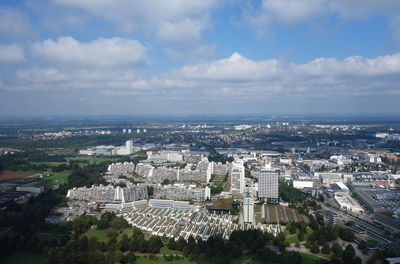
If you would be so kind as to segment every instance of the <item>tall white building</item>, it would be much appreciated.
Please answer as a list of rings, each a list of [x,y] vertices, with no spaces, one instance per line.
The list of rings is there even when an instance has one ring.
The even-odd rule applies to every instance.
[[[128,155],[133,154],[133,142],[132,140],[128,140],[127,142],[126,140],[125,146],[123,146],[115,148],[112,154],[115,155]]]
[[[258,197],[268,199],[266,200],[277,202],[278,200],[278,183],[279,171],[276,169],[274,169],[269,166],[267,166],[267,167],[261,170],[260,172],[258,184]]]
[[[131,154],[132,154],[133,145],[133,141],[132,140],[128,140],[128,142],[127,140],[125,146],[127,151]]]
[[[249,191],[248,191],[244,193],[243,202],[243,219],[245,223],[253,223],[254,221],[254,201],[252,196]]]
[[[236,194],[243,194],[245,182],[244,180],[245,176],[245,170],[244,166],[243,161],[236,161],[232,163],[231,178],[231,193]]]

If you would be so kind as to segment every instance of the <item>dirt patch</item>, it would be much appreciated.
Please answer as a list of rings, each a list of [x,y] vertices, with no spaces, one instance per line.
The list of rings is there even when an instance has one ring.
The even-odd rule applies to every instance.
[[[0,180],[17,179],[21,178],[25,178],[33,175],[37,173],[31,172],[1,172],[0,175]]]

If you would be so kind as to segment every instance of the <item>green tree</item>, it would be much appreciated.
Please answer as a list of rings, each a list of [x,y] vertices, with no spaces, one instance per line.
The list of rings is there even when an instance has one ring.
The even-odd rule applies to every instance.
[[[185,246],[186,246],[186,242],[185,239],[184,239],[181,237],[180,237],[177,242],[177,249],[181,251],[182,251]]]
[[[319,247],[320,246],[316,243],[313,243],[310,249],[311,252],[315,254],[320,252]]]
[[[134,252],[129,252],[125,257],[124,259],[127,264],[131,264],[135,263],[136,259],[136,254],[135,256]]]
[[[156,236],[151,236],[149,240],[149,243],[148,248],[151,253],[159,253],[161,248],[163,245],[163,244],[160,237]]]
[[[121,262],[121,261],[123,257],[122,252],[119,250],[114,250],[112,251],[108,254],[106,258],[107,262],[107,263],[111,264],[115,264],[116,263]]]
[[[352,264],[354,263],[355,251],[352,245],[350,244],[348,244],[345,249],[343,253],[343,262],[346,264]]]
[[[170,238],[168,241],[167,247],[169,248],[167,249],[176,250],[178,247],[178,245],[174,238]]]
[[[106,234],[108,238],[109,237],[111,239],[116,239],[118,237],[118,233],[113,229],[108,229]]]
[[[120,241],[119,242],[119,249],[123,252],[127,251],[129,248],[129,239],[127,235],[125,234],[124,233]]]
[[[95,249],[94,251],[89,252],[88,257],[88,264],[105,264],[106,262],[105,256],[104,255],[99,249]]]
[[[289,233],[291,234],[295,234],[297,229],[295,225],[293,224],[291,224],[289,228]]]
[[[162,183],[162,185],[169,185],[171,183],[169,179],[164,179]]]
[[[110,223],[110,227],[116,230],[120,230],[128,227],[129,225],[129,224],[122,216],[120,217],[114,217]]]
[[[331,248],[333,253],[340,257],[341,257],[343,253],[343,249],[340,245],[339,243],[335,242],[334,242]]]
[[[369,249],[366,242],[363,240],[359,243],[358,247],[362,252],[365,256],[366,255],[369,253]]]
[[[323,245],[322,250],[321,248],[321,252],[325,254],[329,254],[331,253],[331,249],[328,243],[326,241]]]
[[[303,241],[304,240],[304,236],[303,232],[299,232],[299,234],[297,236],[299,241]]]

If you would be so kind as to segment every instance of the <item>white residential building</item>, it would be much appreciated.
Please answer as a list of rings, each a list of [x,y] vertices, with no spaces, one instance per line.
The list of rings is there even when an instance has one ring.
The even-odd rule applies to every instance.
[[[245,174],[245,170],[244,166],[243,161],[236,161],[232,163],[231,178],[231,193],[236,194],[243,194],[245,182],[244,183]]]

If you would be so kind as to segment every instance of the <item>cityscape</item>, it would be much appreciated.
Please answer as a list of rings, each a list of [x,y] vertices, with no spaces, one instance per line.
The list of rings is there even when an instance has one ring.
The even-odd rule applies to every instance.
[[[134,126],[129,120],[117,125],[107,125],[108,121],[101,121],[104,130],[99,132],[97,119],[72,127],[60,124],[52,127],[42,119],[40,128],[33,130],[29,128],[32,120],[1,124],[3,146],[0,158],[2,169],[0,188],[3,225],[2,248],[7,248],[13,233],[25,242],[28,252],[39,252],[43,258],[56,263],[73,263],[74,256],[61,260],[58,254],[65,254],[71,243],[96,243],[105,253],[114,254],[103,261],[139,262],[144,261],[161,262],[176,261],[184,263],[219,261],[218,252],[201,251],[218,238],[226,247],[233,246],[237,251],[230,253],[230,261],[279,262],[279,255],[305,263],[337,263],[351,257],[355,263],[374,263],[394,260],[400,251],[400,126],[396,120],[389,124],[359,124],[348,121],[326,120],[322,122],[294,118],[278,119],[253,118],[228,121],[155,122]],[[29,237],[20,236],[10,217],[36,217],[34,227],[24,227],[32,232]],[[256,241],[258,250],[249,252],[239,238],[251,234],[263,237],[262,242]],[[36,215],[32,210],[43,203],[50,203]],[[143,246],[137,236],[149,243]],[[97,263],[87,254],[87,261]],[[59,231],[66,242],[59,240]],[[271,254],[266,260],[263,254]]]
[[[335,264],[400,264],[400,0],[394,0],[122,0],[15,0],[0,2],[0,264]]]

